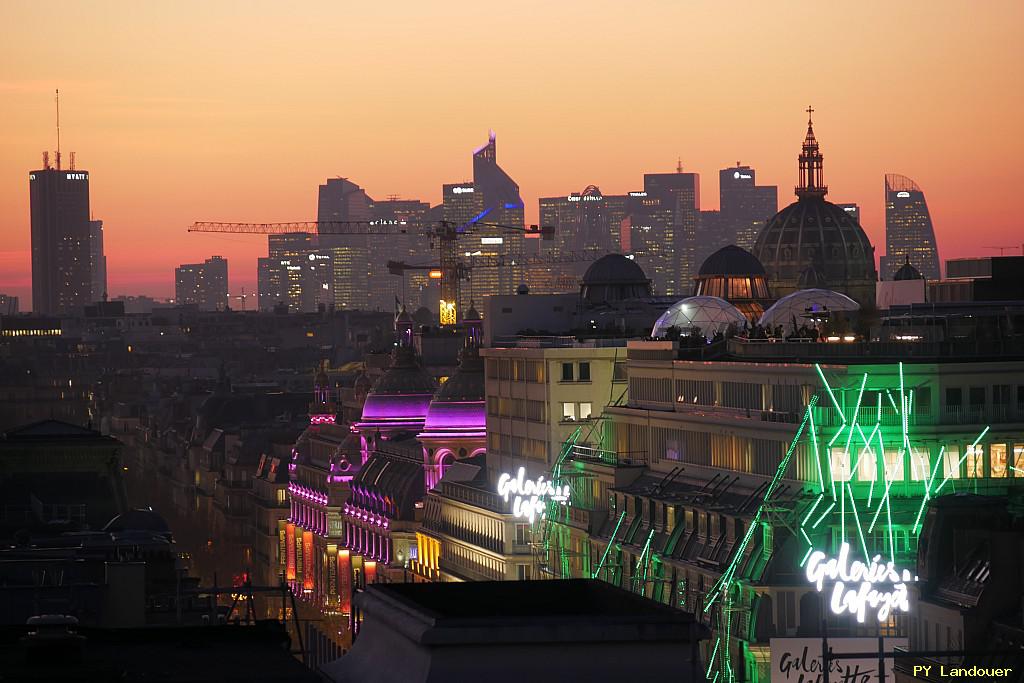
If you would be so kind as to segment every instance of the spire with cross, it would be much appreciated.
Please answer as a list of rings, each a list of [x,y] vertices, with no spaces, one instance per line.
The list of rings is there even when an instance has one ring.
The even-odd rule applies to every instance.
[[[820,198],[827,194],[827,188],[823,181],[823,157],[814,133],[812,116],[814,111],[813,107],[809,106],[806,110],[808,114],[808,128],[802,147],[802,152],[799,157],[799,184],[796,190],[797,196],[802,199],[815,197]]]

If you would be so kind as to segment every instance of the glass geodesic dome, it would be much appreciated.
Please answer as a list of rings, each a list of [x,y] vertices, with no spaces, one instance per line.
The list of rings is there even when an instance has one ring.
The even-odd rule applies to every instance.
[[[798,325],[811,323],[821,319],[828,319],[838,312],[846,313],[860,311],[860,305],[848,296],[838,292],[822,289],[804,289],[792,293],[781,298],[764,312],[759,322],[763,327],[774,328],[779,325],[788,330],[794,322]]]
[[[671,327],[676,327],[684,334],[691,333],[697,327],[703,335],[710,337],[719,332],[724,333],[732,323],[741,329],[747,321],[746,317],[734,306],[726,300],[712,296],[691,296],[675,303],[658,318],[650,336],[657,338],[666,336],[667,330]]]

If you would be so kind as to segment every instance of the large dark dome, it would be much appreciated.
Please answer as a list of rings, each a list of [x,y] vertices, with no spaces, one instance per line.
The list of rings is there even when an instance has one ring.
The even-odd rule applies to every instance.
[[[823,176],[823,158],[809,117],[807,131],[799,158],[800,182],[796,190],[798,200],[781,210],[767,223],[758,236],[753,252],[763,265],[777,296],[783,296],[804,287],[815,286],[844,293],[863,305],[874,301],[877,278],[873,247],[856,219],[850,214],[824,198],[829,191]]]
[[[760,233],[754,248],[754,254],[764,266],[771,279],[777,286],[784,282],[796,282],[808,267],[813,267],[821,278],[834,289],[839,289],[852,282],[878,280],[874,263],[874,249],[860,225],[848,212],[819,196],[805,196],[783,209],[770,220]]]
[[[765,268],[755,256],[741,247],[734,245],[728,245],[711,254],[704,262],[699,271],[699,276],[718,275],[765,275]]]
[[[651,296],[652,292],[650,282],[640,266],[632,260],[621,254],[607,254],[591,264],[584,275],[582,282],[582,296],[589,303],[599,303]]]

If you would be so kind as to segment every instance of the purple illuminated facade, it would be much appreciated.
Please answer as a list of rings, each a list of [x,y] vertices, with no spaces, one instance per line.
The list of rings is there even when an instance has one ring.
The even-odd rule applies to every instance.
[[[457,460],[476,457],[486,452],[486,412],[484,398],[484,383],[483,364],[475,342],[471,336],[463,353],[459,369],[440,389],[430,404],[423,430],[418,437],[422,444],[425,485],[427,490],[433,489],[444,474],[445,469]]]

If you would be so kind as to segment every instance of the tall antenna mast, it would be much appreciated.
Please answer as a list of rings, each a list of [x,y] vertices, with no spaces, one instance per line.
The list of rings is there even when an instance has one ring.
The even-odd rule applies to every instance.
[[[59,88],[56,91],[56,127],[57,139],[56,162],[56,166],[57,170],[61,170],[60,132],[59,107]]]

